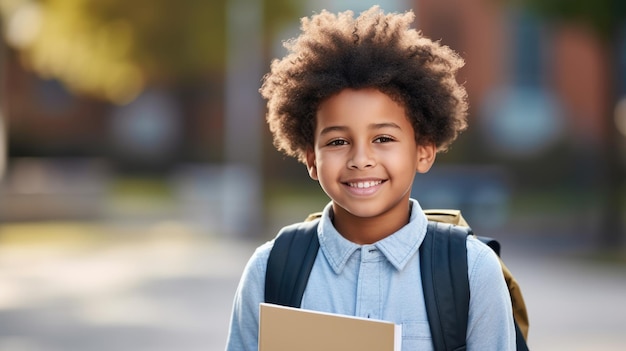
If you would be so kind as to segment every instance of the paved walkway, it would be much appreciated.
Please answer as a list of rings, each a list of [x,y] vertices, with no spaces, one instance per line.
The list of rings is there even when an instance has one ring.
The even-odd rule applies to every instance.
[[[195,235],[176,222],[166,222],[141,230],[106,228],[74,224],[46,225],[43,236],[40,225],[20,227],[0,227],[0,351],[135,351],[139,350],[214,351],[223,350],[225,341],[232,298],[241,270],[256,244],[247,242],[235,242]],[[528,306],[531,320],[530,343],[532,350],[626,350],[626,269],[553,258],[543,253],[534,253],[530,247],[513,253],[508,245],[505,260],[521,284]]]
[[[43,231],[49,234],[44,238],[39,234],[21,236],[27,228],[0,228],[0,351],[66,351],[143,350],[164,351],[223,350],[227,331],[231,302],[241,270],[253,249],[252,244],[226,242],[195,235],[175,223],[165,223],[146,231],[126,230],[109,235],[101,228],[71,225],[49,226]],[[38,233],[42,230],[37,227],[31,230]]]
[[[527,251],[505,257],[506,264],[512,271],[520,285],[526,301],[530,319],[529,346],[532,350],[560,350],[581,351],[626,350],[626,267],[618,267],[576,260],[537,255]]]

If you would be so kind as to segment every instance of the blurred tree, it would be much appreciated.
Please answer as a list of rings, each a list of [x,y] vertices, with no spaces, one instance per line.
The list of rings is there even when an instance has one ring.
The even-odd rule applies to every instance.
[[[225,66],[226,30],[226,0],[189,0],[182,2],[167,0],[38,0],[0,0],[0,10],[7,23],[5,32],[8,43],[20,53],[25,65],[44,77],[59,79],[74,92],[91,94],[118,103],[126,103],[133,100],[149,83],[183,83],[204,76],[209,72],[221,72]],[[287,20],[293,19],[296,11],[297,2],[290,0],[257,0],[262,2],[265,31],[264,36],[269,37]]]
[[[626,1],[622,0],[511,0],[515,3],[520,4],[548,19],[565,22],[576,22],[584,24],[593,29],[604,48],[609,82],[607,101],[605,115],[605,134],[601,148],[602,164],[606,167],[602,170],[601,189],[602,213],[599,231],[601,247],[605,249],[615,249],[624,245],[624,219],[623,212],[626,208],[624,202],[624,162],[626,158],[624,154],[624,136],[617,131],[614,115],[614,110],[620,97],[622,83],[619,79],[621,71],[619,50],[624,46],[624,35],[626,31]]]

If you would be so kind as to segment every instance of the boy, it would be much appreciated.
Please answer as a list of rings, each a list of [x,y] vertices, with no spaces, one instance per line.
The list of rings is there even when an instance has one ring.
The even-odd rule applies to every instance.
[[[320,247],[301,304],[302,308],[391,321],[403,325],[402,350],[433,350],[420,278],[418,250],[426,232],[427,220],[418,202],[409,196],[415,174],[428,172],[438,152],[444,151],[466,126],[467,103],[465,89],[455,81],[455,73],[464,63],[451,49],[431,41],[409,27],[414,17],[412,13],[385,14],[376,6],[356,17],[349,11],[335,15],[325,11],[302,21],[302,35],[286,44],[291,53],[281,60],[274,61],[260,91],[268,101],[267,120],[277,148],[305,164],[311,178],[318,181],[331,200],[324,210],[317,228]],[[487,246],[470,237],[467,241],[468,263],[471,297],[466,341],[468,350],[493,351],[515,350],[515,338],[510,299],[497,257]],[[274,241],[270,241],[257,249],[246,266],[235,297],[227,350],[257,350],[259,303],[264,301],[264,282],[267,259]]]

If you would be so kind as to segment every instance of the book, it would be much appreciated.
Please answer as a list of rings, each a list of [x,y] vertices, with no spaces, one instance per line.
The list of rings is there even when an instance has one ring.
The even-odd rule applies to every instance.
[[[352,350],[365,351],[400,351],[402,339],[401,325],[386,321],[308,310],[265,303],[260,303],[259,338],[259,351],[348,351]]]

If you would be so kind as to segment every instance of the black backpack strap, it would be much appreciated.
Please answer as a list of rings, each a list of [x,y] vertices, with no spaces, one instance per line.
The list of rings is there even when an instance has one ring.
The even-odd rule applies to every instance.
[[[427,232],[420,249],[420,268],[428,318],[433,342],[436,351],[444,351],[451,350],[458,351],[466,349],[466,338],[470,297],[467,260],[467,249],[466,244],[467,236],[472,233],[470,228],[435,222],[429,222]]]
[[[515,329],[516,333],[516,350],[519,351],[529,351],[526,341],[517,323],[518,322],[514,320]]]
[[[319,248],[319,242],[317,234],[318,220],[308,222],[303,222],[283,228],[276,237],[268,259],[265,281],[265,302],[294,307],[300,307],[303,294]]]

